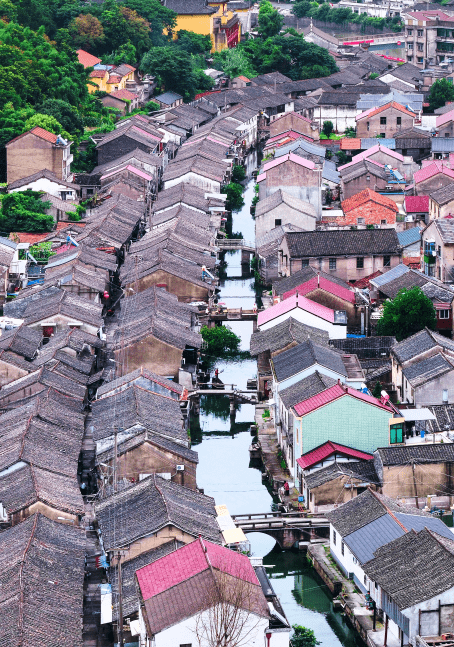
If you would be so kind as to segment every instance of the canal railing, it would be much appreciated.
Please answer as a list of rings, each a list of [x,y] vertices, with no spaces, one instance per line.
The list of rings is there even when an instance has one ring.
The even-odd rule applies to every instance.
[[[250,241],[243,239],[216,239],[216,246],[221,250],[237,250],[239,249],[254,253],[256,248],[254,243]]]

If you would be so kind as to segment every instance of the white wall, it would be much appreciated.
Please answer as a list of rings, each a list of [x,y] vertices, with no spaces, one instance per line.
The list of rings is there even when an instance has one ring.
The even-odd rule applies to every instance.
[[[67,199],[72,199],[76,198],[76,191],[64,185],[52,181],[47,178],[43,177],[36,180],[32,182],[27,183],[20,187],[12,190],[10,192],[14,192],[23,191],[30,189],[34,191],[42,191],[59,198],[61,198],[61,192],[71,192],[71,196],[67,196]]]
[[[196,632],[197,615],[195,615],[183,621],[156,634],[154,639],[155,647],[177,647],[182,644],[189,644],[193,647],[209,647],[208,642],[204,641],[199,643],[197,639]],[[247,619],[243,631],[244,636],[250,631],[249,637],[242,644],[243,647],[264,647],[265,643],[265,633],[269,626],[269,620],[251,614]],[[279,639],[279,634],[274,634],[270,642],[270,647],[288,647],[288,633],[286,643]],[[204,611],[205,620],[209,620],[209,614]]]
[[[346,335],[347,325],[336,325],[312,314],[299,307],[295,307],[290,311],[279,316],[267,322],[260,325],[260,330],[267,330],[281,323],[291,317],[305,324],[328,332],[330,339],[345,339]]]
[[[205,177],[203,177],[192,172],[190,172],[175,179],[164,181],[164,189],[167,189],[173,186],[175,186],[181,183],[186,183],[194,185],[202,188],[210,192],[216,193],[220,193],[221,182]]]
[[[364,580],[365,574],[359,562],[344,542],[344,555],[342,555],[342,547],[343,539],[337,530],[336,533],[336,545],[333,540],[335,530],[332,524],[330,524],[330,550],[332,555],[335,560],[341,567],[346,575],[353,572],[355,583],[365,592],[367,592],[369,587],[369,580],[367,579],[367,585]]]

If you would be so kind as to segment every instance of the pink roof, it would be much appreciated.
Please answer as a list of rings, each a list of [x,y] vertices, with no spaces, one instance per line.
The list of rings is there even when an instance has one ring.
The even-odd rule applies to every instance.
[[[257,176],[257,183],[262,181],[262,180],[266,179],[266,173],[263,173]]]
[[[149,181],[153,180],[152,176],[137,168],[131,165],[127,165],[120,168],[115,169],[109,173],[103,175],[101,178],[102,179],[110,177],[122,171],[127,170],[140,177]]]
[[[304,416],[325,405],[344,396],[349,395],[355,398],[376,406],[392,413],[392,409],[382,404],[377,398],[361,392],[353,388],[341,386],[340,384],[335,384],[335,385],[310,398],[299,403],[293,407],[298,416]]]
[[[429,195],[422,195],[420,196],[405,196],[405,209],[407,213],[422,212],[429,212]]]
[[[453,17],[449,16],[440,10],[430,10],[426,11],[413,11],[406,14],[419,20],[430,20],[436,18],[438,18],[444,21],[454,21]]]
[[[247,556],[210,542],[200,538],[136,571],[138,581],[143,599],[147,600],[210,568],[210,564],[214,568],[257,585],[259,584],[253,568]]]
[[[147,131],[142,129],[137,126],[133,126],[132,129],[135,131],[145,135],[153,139],[155,139],[159,141],[161,140],[161,137],[159,137]]]
[[[370,454],[330,441],[327,442],[300,457],[297,462],[302,469],[306,469],[324,460],[335,453],[340,453],[346,456],[366,460],[372,460],[374,457]]]
[[[417,183],[423,181],[432,177],[437,174],[442,173],[450,178],[454,178],[454,171],[453,171],[443,163],[443,160],[434,160],[432,163],[422,168],[414,173],[414,182]]]
[[[315,276],[291,290],[284,293],[283,296],[284,300],[292,296],[297,293],[303,296],[318,288],[322,289],[344,300],[354,303],[356,299],[354,291],[337,284],[322,276]]]
[[[272,168],[289,161],[293,162],[299,165],[309,169],[314,170],[315,166],[314,162],[305,159],[299,156],[291,153],[280,157],[276,159],[271,160],[262,167],[265,172]]]
[[[334,323],[334,310],[310,300],[302,295],[295,294],[259,313],[258,318],[258,326],[262,325],[296,308],[300,308],[331,323]]]
[[[437,116],[436,121],[436,126],[437,128],[444,124],[445,123],[449,122],[454,119],[454,109],[444,114]]]
[[[373,154],[378,152],[382,152],[402,162],[404,160],[403,156],[396,152],[378,143],[378,144],[365,151],[358,154],[352,157],[352,161],[344,165],[339,167],[338,170],[344,169],[349,167],[369,157]],[[376,163],[375,160],[368,160]]]

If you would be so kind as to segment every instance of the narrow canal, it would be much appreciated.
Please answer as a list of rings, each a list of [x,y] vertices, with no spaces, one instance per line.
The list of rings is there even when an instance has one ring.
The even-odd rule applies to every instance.
[[[197,476],[198,485],[219,504],[226,504],[231,514],[265,512],[271,509],[272,497],[262,481],[260,470],[249,467],[250,424],[254,422],[254,406],[249,404],[239,404],[234,425],[230,423],[228,397],[208,396],[201,400],[200,431],[193,435],[193,446],[199,454],[199,463]],[[353,647],[363,644],[341,614],[334,610],[329,592],[315,571],[308,563],[304,553],[280,551],[271,537],[260,533],[248,534],[253,554],[262,557],[276,592],[291,624],[299,624],[312,629],[323,647]],[[226,266],[219,300],[229,307],[251,309],[255,300],[253,277],[242,275],[240,251],[225,254]],[[220,380],[246,388],[247,380],[256,376],[257,366],[254,359],[235,362],[217,361],[213,369],[218,367]],[[233,214],[232,231],[242,233],[244,240],[255,241],[255,225],[250,213],[250,207],[254,192],[254,179],[249,179],[245,187],[244,196],[245,205],[240,212]],[[252,322],[232,322],[228,326],[242,339],[241,350],[249,350],[249,342],[252,331]],[[248,179],[257,165],[256,153],[251,153],[246,161]]]

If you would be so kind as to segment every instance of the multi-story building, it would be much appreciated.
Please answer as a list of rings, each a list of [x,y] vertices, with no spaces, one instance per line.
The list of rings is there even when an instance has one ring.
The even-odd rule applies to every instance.
[[[404,14],[405,28],[406,60],[422,69],[434,65],[440,65],[447,66],[450,58],[454,56],[454,17],[447,12],[439,10],[431,10],[427,11],[411,11]]]

